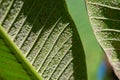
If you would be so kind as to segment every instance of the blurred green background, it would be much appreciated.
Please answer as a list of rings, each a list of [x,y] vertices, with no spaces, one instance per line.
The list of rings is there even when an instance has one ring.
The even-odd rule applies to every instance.
[[[68,9],[72,18],[74,21],[79,32],[82,42],[85,52],[86,58],[87,68],[88,76],[88,80],[97,80],[97,73],[99,66],[101,63],[103,59],[102,60],[103,54],[103,53],[95,38],[94,33],[93,35],[92,29],[90,25],[86,9],[85,5],[84,0],[67,0],[67,3]]]

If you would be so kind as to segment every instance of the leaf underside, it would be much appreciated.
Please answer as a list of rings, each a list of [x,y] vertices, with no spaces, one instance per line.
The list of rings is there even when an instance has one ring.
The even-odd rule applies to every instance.
[[[78,34],[74,24],[69,15],[66,8],[66,4],[65,4],[64,0],[13,0],[0,0],[0,23],[5,32],[9,34],[7,36],[10,36],[11,40],[12,41],[13,41],[22,52],[24,56],[30,63],[34,68],[38,74],[40,74],[44,80],[87,80],[86,74],[86,70],[85,57],[81,42]],[[18,54],[13,51],[15,50],[10,49],[10,45],[6,46],[5,40],[4,40],[6,36],[3,36],[0,39],[0,57],[4,56],[2,57],[4,58],[0,58],[0,63],[3,61],[3,64],[1,64],[0,65],[0,71],[3,78],[6,77],[12,80],[19,80],[17,79],[24,80],[34,80],[31,78],[35,76],[30,74],[32,73],[30,72],[29,71],[29,67],[26,68],[25,65],[22,64],[24,60],[21,61]],[[9,62],[12,67],[8,68],[6,67],[9,67]],[[4,50],[3,51],[4,47],[9,51]],[[16,59],[14,60],[15,62],[13,62],[12,58]],[[21,72],[24,74],[20,74],[19,72]],[[7,43],[9,44],[9,40]],[[11,72],[9,71],[13,71],[13,73]],[[15,63],[15,67],[14,64]],[[17,70],[18,74],[17,74]]]
[[[119,78],[120,80],[120,0],[86,0],[86,2],[88,13],[91,23],[93,29],[97,39],[101,46],[105,52],[116,74]]]

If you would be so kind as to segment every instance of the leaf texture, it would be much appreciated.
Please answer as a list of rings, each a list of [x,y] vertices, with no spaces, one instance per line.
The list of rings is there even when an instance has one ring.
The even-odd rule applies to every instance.
[[[86,70],[85,57],[81,42],[75,26],[67,11],[66,5],[64,1],[65,0],[58,0],[60,1],[54,0],[1,0],[0,3],[0,23],[4,29],[4,31],[8,34],[7,36],[10,36],[12,43],[13,41],[22,52],[24,56],[30,63],[34,68],[38,74],[42,76],[44,80],[87,80],[86,74]],[[24,60],[20,62],[25,64]],[[6,36],[3,36],[2,36],[4,40]],[[21,80],[25,80],[27,79],[23,79]],[[31,74],[30,72],[27,73]],[[29,68],[29,67],[30,66],[26,67]],[[8,45],[11,46],[13,45]],[[19,54],[18,57],[19,59]]]
[[[97,39],[101,46],[105,52],[116,74],[119,78],[120,80],[120,51],[119,53],[120,49],[120,0],[86,0],[86,2],[88,13],[91,23],[92,26]]]
[[[31,76],[26,70],[20,62],[15,56],[13,52],[11,52],[11,51],[4,41],[3,40],[3,39],[0,35],[0,80],[31,80],[35,79],[31,77]]]

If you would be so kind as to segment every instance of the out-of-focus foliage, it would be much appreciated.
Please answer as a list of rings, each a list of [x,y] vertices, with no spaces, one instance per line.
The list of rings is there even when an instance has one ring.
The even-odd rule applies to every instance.
[[[84,0],[67,0],[67,3],[69,11],[77,27],[77,29],[79,32],[82,42],[85,52],[86,57],[87,67],[88,80],[97,80],[98,76],[97,78],[98,73],[97,75],[99,67],[103,60],[102,61],[103,57],[103,53],[97,42],[97,40],[96,40],[92,31],[91,24],[90,26],[89,19],[87,13],[85,4]]]

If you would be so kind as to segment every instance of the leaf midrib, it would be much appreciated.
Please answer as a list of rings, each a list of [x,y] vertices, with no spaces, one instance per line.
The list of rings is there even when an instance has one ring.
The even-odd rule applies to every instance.
[[[24,66],[27,70],[27,72],[28,70],[30,74],[37,80],[43,80],[41,76],[36,72],[34,68],[24,56],[22,52],[11,39],[9,36],[2,27],[0,24],[0,33],[5,42],[6,42],[12,51],[21,62],[23,64],[23,68]]]

